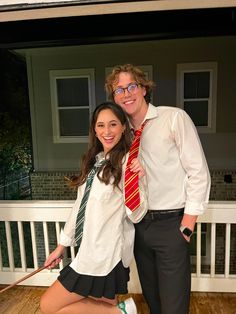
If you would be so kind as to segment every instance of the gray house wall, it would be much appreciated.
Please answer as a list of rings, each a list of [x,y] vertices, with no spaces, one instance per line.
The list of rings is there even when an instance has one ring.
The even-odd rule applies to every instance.
[[[71,47],[62,47],[21,50],[17,53],[24,53],[26,57],[28,70],[33,139],[34,165],[35,171],[74,171],[78,169],[81,156],[87,148],[87,144],[72,143],[63,144],[53,143],[51,101],[49,75],[50,70],[90,68],[95,69],[95,83],[96,105],[105,100],[104,84],[105,74],[105,67],[111,67],[116,64],[129,62],[138,65],[153,65],[153,79],[157,84],[153,99],[154,105],[165,105],[176,106],[176,68],[178,63],[211,62],[217,62],[218,66],[217,100],[216,117],[216,133],[199,133],[210,169],[236,169],[236,125],[235,121],[236,111],[236,94],[235,90],[236,82],[236,64],[235,60],[236,52],[236,37],[226,37],[196,38],[125,43],[77,46]]]
[[[153,79],[157,85],[152,101],[156,105],[165,105],[176,106],[176,69],[178,63],[211,62],[217,62],[218,68],[216,123],[216,133],[199,133],[209,166],[212,180],[210,200],[236,200],[236,125],[235,121],[236,111],[236,64],[235,60],[236,52],[236,37],[216,37],[214,38],[200,38],[127,43],[94,45],[86,46],[36,49],[18,52],[26,55],[28,70],[33,139],[34,163],[35,172],[31,173],[32,193],[32,199],[51,200],[76,199],[76,192],[68,188],[63,176],[69,176],[77,173],[81,156],[86,148],[87,144],[53,144],[51,103],[49,74],[49,70],[91,68],[95,68],[95,83],[96,105],[107,99],[104,90],[105,67],[111,67],[116,64],[129,62],[139,65],[153,65]],[[217,254],[216,269],[218,273],[222,273],[224,268],[224,260],[221,253],[224,249],[224,245],[217,246]],[[217,241],[224,243],[224,226],[218,225]],[[232,265],[235,265],[235,251],[231,252]],[[232,182],[227,182],[226,175],[231,176]],[[232,228],[232,238],[235,239],[235,228]],[[235,268],[231,266],[231,273],[235,273]],[[210,265],[206,265],[204,269],[208,269]]]

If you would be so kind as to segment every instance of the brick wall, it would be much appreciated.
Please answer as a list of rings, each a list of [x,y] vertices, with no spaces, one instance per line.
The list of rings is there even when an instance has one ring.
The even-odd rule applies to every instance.
[[[32,194],[32,199],[37,200],[75,200],[77,192],[69,187],[65,178],[66,177],[70,177],[76,173],[64,172],[34,172],[30,175]],[[38,261],[39,265],[42,266],[44,262],[46,257],[45,252],[45,245],[43,235],[43,226],[40,222],[35,225],[37,247]],[[53,227],[50,223],[47,223],[48,228],[50,243],[49,242],[50,251],[51,253],[56,246],[56,232]]]
[[[71,172],[33,172],[30,176],[31,180],[32,192],[32,199],[39,200],[72,200],[76,198],[76,192],[69,188],[64,178],[65,176],[69,177],[76,174]],[[211,178],[212,180],[210,198],[212,200],[236,200],[236,170],[211,170]]]
[[[211,180],[212,180],[211,184],[211,188],[210,199],[213,200],[236,200],[236,170],[212,170],[211,173]]]
[[[69,177],[76,174],[75,173],[65,172],[34,172],[30,174],[32,194],[32,199],[37,200],[72,200],[76,199],[76,191],[71,189],[68,185],[65,177]]]

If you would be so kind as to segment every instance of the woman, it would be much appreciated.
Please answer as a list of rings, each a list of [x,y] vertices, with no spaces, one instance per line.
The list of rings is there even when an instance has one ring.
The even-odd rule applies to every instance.
[[[60,262],[66,246],[78,245],[79,249],[75,259],[61,271],[58,278],[42,297],[40,305],[43,313],[75,313],[79,314],[112,313],[120,313],[133,314],[137,313],[136,307],[132,297],[117,305],[116,294],[127,294],[127,283],[129,279],[129,268],[133,255],[134,231],[133,223],[139,222],[147,211],[147,200],[144,192],[145,184],[145,171],[138,160],[134,159],[130,167],[133,172],[138,173],[141,193],[141,204],[134,212],[130,211],[124,204],[123,184],[124,178],[124,171],[127,161],[129,149],[131,144],[130,129],[126,116],[119,106],[111,102],[105,102],[96,108],[93,114],[90,130],[90,142],[88,151],[83,159],[80,176],[73,180],[73,185],[78,185],[78,196],[60,237],[60,243],[45,261],[45,266],[52,268]],[[99,169],[96,169],[91,188],[86,188],[94,168],[98,163],[102,164]],[[85,206],[83,205],[84,197],[89,194]],[[85,207],[85,219],[81,214]],[[78,229],[82,230],[82,241]],[[81,221],[83,226],[79,226]]]

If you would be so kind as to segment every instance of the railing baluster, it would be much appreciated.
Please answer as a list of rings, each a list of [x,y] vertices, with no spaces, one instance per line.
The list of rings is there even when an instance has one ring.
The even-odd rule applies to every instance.
[[[217,224],[213,223],[211,225],[211,258],[210,273],[211,277],[214,277],[215,273],[215,261],[216,255],[215,257],[216,247],[216,225]]]
[[[9,266],[11,271],[14,271],[15,267],[14,266],[14,257],[13,250],[12,239],[10,226],[10,222],[8,221],[6,221],[5,224],[6,231],[7,247],[8,252]]]
[[[55,222],[56,233],[57,245],[59,244],[60,232],[60,226],[59,222]]]
[[[17,224],[18,228],[19,240],[20,251],[21,261],[22,272],[23,271],[25,272],[27,269],[26,261],[25,246],[23,232],[23,228],[21,220],[20,223],[18,220]]]
[[[75,248],[74,247],[70,247],[71,255],[71,256],[72,261],[75,257]]]
[[[226,225],[226,232],[225,249],[225,277],[228,278],[229,276],[230,259],[230,239],[231,225],[232,224],[228,223]]]
[[[49,238],[48,233],[47,222],[43,222],[43,230],[44,238],[45,252],[46,258],[48,257],[50,253],[48,252],[50,252],[49,245]]]
[[[34,263],[34,267],[35,269],[38,268],[38,257],[37,252],[36,237],[35,228],[35,224],[32,220],[30,223],[31,234],[32,242],[33,259]]]
[[[60,223],[59,222],[55,222],[56,233],[57,243],[58,244],[59,243],[60,233]],[[63,267],[63,262],[61,261],[59,265],[59,266],[60,271]]]
[[[2,254],[1,241],[0,244],[0,270],[4,269],[3,268],[3,263]]]
[[[196,267],[196,271],[197,277],[200,277],[201,273],[201,223],[197,223],[197,252],[196,265],[197,263]]]

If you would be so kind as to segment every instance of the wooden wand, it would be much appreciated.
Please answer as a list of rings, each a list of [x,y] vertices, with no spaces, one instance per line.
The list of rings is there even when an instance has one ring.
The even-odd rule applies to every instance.
[[[4,292],[9,289],[15,286],[19,283],[29,278],[39,272],[48,267],[49,266],[43,266],[41,267],[40,267],[31,273],[16,281],[10,285],[5,288],[1,290],[0,289],[0,293]]]

